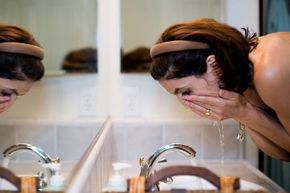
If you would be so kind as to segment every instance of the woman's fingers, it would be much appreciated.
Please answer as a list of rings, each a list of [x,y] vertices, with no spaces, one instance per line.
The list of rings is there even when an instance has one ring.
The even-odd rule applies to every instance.
[[[9,101],[5,102],[1,102],[0,105],[0,113],[3,112],[9,107],[11,102]]]
[[[182,103],[192,111],[200,116],[212,119],[219,119],[220,121],[220,117],[219,116],[213,109],[202,106],[204,105],[197,104],[189,101],[185,101]]]
[[[203,103],[201,104],[206,104],[214,106],[224,106],[225,101],[226,102],[230,103],[235,101],[239,99],[239,94],[234,92],[232,92],[225,90],[220,90],[219,93],[219,97],[213,96],[209,96],[191,95],[183,96],[183,99],[186,100],[194,102]]]
[[[229,91],[223,89],[219,90],[219,94],[218,92],[219,97],[230,100],[234,100],[238,98],[236,97],[239,97],[239,94],[234,92]]]
[[[13,95],[9,96],[0,96],[0,113],[1,113],[8,109],[15,101],[17,97],[16,95]]]
[[[193,110],[199,114],[204,116],[210,114],[211,117],[213,117],[218,120],[221,120],[234,117],[237,116],[237,113],[241,106],[243,105],[244,101],[242,96],[237,93],[232,92],[224,90],[219,91],[219,96],[208,96],[192,95],[182,96],[182,100],[187,101],[187,106],[188,106]],[[209,112],[205,112],[209,109],[212,110]]]
[[[0,96],[0,103],[5,102],[10,100],[10,97],[8,96]]]
[[[189,96],[184,96],[184,98],[182,99],[189,101],[200,104],[203,104],[205,107],[210,106],[222,106],[224,102],[224,99],[223,99],[219,97],[205,96],[191,95]]]

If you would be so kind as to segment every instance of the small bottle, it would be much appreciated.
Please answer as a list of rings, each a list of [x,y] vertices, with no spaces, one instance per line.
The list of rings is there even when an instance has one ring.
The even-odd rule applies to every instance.
[[[106,189],[106,191],[111,192],[126,192],[127,190],[127,182],[126,180],[120,173],[121,170],[124,169],[131,167],[131,165],[126,163],[114,163],[112,164],[113,170],[113,174],[109,179],[108,185]]]
[[[43,167],[48,168],[54,172],[52,176],[50,177],[48,185],[49,188],[56,189],[62,188],[64,185],[64,177],[59,173],[61,165],[61,163],[46,163],[48,164],[43,164]]]

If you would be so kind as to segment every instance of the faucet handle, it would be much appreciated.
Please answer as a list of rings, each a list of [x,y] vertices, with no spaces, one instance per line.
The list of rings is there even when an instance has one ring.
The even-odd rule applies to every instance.
[[[144,157],[140,157],[139,160],[139,165],[142,167],[144,167],[146,164],[145,158]]]
[[[51,160],[53,161],[50,162],[55,163],[60,163],[60,159],[61,158],[57,157]]]

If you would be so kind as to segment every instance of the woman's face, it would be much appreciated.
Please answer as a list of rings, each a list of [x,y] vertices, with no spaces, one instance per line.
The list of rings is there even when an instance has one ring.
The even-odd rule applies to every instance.
[[[214,96],[218,96],[219,87],[218,82],[218,78],[213,70],[212,66],[208,64],[207,68],[207,72],[203,75],[199,76],[194,76],[194,75],[182,78],[166,80],[163,80],[159,81],[162,86],[170,93],[176,95],[179,100],[184,105],[184,101],[183,96],[187,95]]]
[[[32,81],[28,81],[12,80],[8,79],[0,78],[0,113],[4,112],[6,110],[14,103],[17,98],[17,96],[21,96],[25,94],[30,90],[33,85],[33,83]]]

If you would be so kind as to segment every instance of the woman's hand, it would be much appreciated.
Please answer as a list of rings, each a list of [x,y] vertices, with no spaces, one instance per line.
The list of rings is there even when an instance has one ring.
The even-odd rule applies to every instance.
[[[17,95],[11,95],[9,96],[0,96],[0,113],[1,113],[8,109],[15,101],[17,97],[15,96]]]
[[[230,118],[236,119],[237,120],[244,115],[245,115],[245,108],[248,103],[245,97],[237,93],[225,90],[220,90],[218,94],[218,96],[206,96],[190,95],[182,96],[180,99],[183,104],[191,109],[192,111],[201,116],[217,120],[222,120]]]

